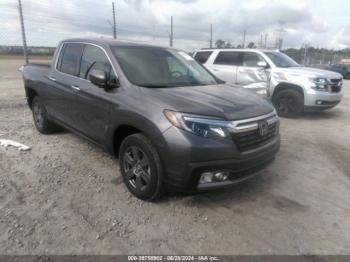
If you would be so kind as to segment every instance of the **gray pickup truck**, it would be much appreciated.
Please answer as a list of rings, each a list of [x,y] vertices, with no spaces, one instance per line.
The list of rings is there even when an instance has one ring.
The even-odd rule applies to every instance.
[[[141,199],[150,200],[157,199],[165,189],[173,188],[188,192],[214,189],[234,185],[257,174],[273,160],[279,148],[280,140],[278,118],[272,104],[242,88],[228,86],[209,72],[183,51],[174,49],[118,41],[98,39],[69,39],[59,44],[51,66],[28,64],[23,68],[24,84],[29,106],[33,113],[34,122],[38,131],[45,134],[54,132],[56,124],[62,126],[93,142],[119,158],[120,168],[125,183],[130,192]]]
[[[304,111],[316,111],[328,109],[337,105],[341,100],[343,95],[342,84],[343,78],[341,74],[334,72],[301,66],[288,56],[279,51],[250,49],[204,49],[194,53],[194,58],[219,78],[229,83],[233,83],[253,90],[257,92],[267,94],[271,99],[277,111],[280,116],[293,117],[298,115]]]

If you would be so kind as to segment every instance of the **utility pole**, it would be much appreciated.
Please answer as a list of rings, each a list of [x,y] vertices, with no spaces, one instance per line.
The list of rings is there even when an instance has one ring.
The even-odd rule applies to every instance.
[[[24,23],[23,15],[22,6],[21,0],[18,0],[18,7],[20,18],[21,29],[22,33],[23,49],[24,59],[26,64],[28,64],[29,60],[28,57],[27,46],[25,30]]]
[[[262,48],[263,48],[263,35],[261,32],[260,41],[259,47]]]
[[[212,28],[212,24],[210,24],[210,48],[214,47],[213,46],[213,35]]]
[[[242,48],[245,48],[246,34],[246,29],[244,29],[243,34],[243,39]]]
[[[305,42],[304,56],[303,60],[303,64],[306,65],[306,61],[307,55],[308,44],[306,43]]]
[[[116,39],[117,39],[117,34],[116,21],[116,17],[115,6],[115,2],[112,2],[112,6],[113,18],[113,38]]]
[[[170,38],[170,47],[173,47],[173,16],[171,16],[171,23]]]
[[[267,47],[268,33],[266,33],[265,36],[264,48],[266,49]]]

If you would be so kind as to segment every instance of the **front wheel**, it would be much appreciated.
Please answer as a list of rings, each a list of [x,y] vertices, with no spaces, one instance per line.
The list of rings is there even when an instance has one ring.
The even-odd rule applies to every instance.
[[[296,117],[302,113],[304,108],[304,99],[302,94],[298,91],[290,89],[286,89],[278,92],[273,99],[273,103],[275,108],[276,108],[278,115],[284,117]]]
[[[120,168],[124,182],[131,193],[140,199],[151,201],[160,197],[162,192],[162,165],[158,154],[151,141],[141,134],[133,134],[124,139],[119,150],[119,160]]]

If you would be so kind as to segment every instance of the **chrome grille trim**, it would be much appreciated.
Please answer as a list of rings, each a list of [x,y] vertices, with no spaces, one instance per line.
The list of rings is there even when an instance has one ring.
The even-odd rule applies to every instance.
[[[254,130],[258,129],[259,122],[262,120],[266,120],[269,126],[277,122],[278,122],[278,117],[276,113],[275,112],[271,112],[271,113],[257,117],[253,118],[235,121],[232,121],[229,127],[228,128],[231,133],[240,133]]]
[[[258,129],[258,125],[259,121],[264,120],[266,120],[269,126],[273,124],[274,123],[278,122],[278,118],[277,114],[274,110],[273,112],[263,115],[257,117],[239,120],[228,121],[216,119],[215,118],[211,119],[207,118],[201,118],[197,116],[194,116],[190,114],[184,114],[183,118],[184,118],[185,121],[194,121],[198,123],[206,124],[225,127],[229,130],[230,133],[239,133],[253,130]]]

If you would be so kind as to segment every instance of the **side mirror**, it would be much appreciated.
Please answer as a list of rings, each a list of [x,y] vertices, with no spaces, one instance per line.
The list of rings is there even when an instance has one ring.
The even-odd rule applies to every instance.
[[[107,85],[107,75],[105,71],[101,70],[93,69],[89,75],[89,79],[92,83],[101,88],[105,88]]]
[[[257,63],[257,67],[266,68],[268,67],[268,64],[264,61],[260,61]]]

